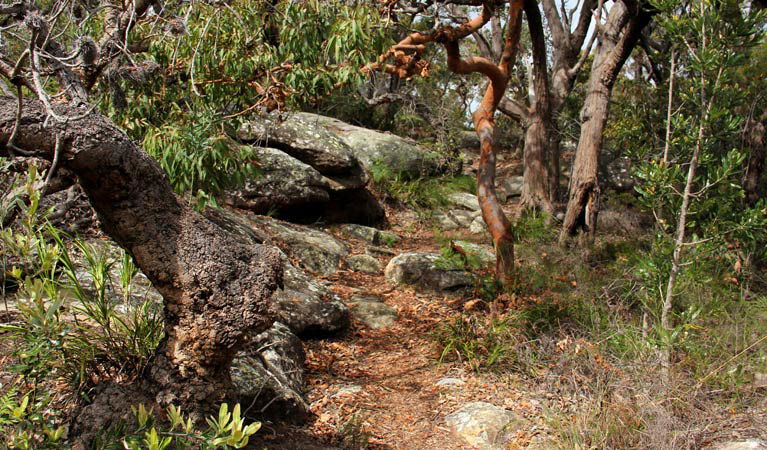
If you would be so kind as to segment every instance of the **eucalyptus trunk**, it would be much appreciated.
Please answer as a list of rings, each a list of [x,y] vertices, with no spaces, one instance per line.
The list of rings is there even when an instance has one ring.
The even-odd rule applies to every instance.
[[[598,216],[600,191],[598,173],[598,161],[602,150],[603,132],[608,118],[609,106],[613,86],[623,65],[638,41],[641,31],[650,21],[652,14],[633,2],[628,6],[623,0],[615,3],[611,9],[606,23],[601,31],[587,88],[587,95],[581,111],[581,131],[571,175],[569,197],[563,225],[560,236],[560,242],[564,242],[567,238],[581,233],[588,240],[592,240],[595,235]]]

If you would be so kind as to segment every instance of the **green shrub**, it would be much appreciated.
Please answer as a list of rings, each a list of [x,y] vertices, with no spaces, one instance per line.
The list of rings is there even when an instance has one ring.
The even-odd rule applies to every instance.
[[[439,177],[408,179],[397,173],[383,163],[374,163],[371,168],[372,188],[387,200],[401,204],[426,214],[449,205],[447,198],[451,193],[460,192],[476,193],[476,182],[473,177],[462,175],[448,175]]]

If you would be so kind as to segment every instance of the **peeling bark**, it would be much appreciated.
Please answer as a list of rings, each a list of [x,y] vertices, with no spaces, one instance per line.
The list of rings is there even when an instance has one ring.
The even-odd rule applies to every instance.
[[[45,111],[40,101],[25,101],[14,144],[26,152],[48,160],[53,159],[56,140],[60,141],[60,166],[74,173],[96,212],[105,232],[132,255],[136,263],[163,296],[165,303],[165,335],[145,376],[146,386],[159,404],[176,403],[191,411],[203,411],[231,394],[230,363],[237,350],[251,337],[265,330],[272,324],[274,312],[268,298],[281,283],[282,268],[278,252],[270,247],[247,244],[233,239],[225,231],[196,212],[174,194],[166,175],[154,160],[134,144],[111,122],[98,114],[91,114],[73,123],[65,124],[46,119]],[[14,126],[17,100],[3,96],[0,100],[0,157],[9,154],[7,143]],[[56,107],[58,113],[73,116],[81,112],[76,108]]]

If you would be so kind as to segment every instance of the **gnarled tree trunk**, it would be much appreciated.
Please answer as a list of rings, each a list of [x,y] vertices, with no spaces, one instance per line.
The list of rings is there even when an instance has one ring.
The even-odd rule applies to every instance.
[[[265,330],[272,324],[274,312],[268,301],[272,293],[281,283],[282,268],[278,252],[270,247],[245,244],[232,239],[225,231],[196,212],[175,195],[165,174],[155,161],[134,144],[110,121],[95,112],[70,124],[48,119],[41,102],[25,100],[14,144],[26,154],[52,160],[57,156],[60,166],[74,173],[98,215],[105,232],[132,255],[136,263],[163,296],[165,303],[165,335],[149,368],[148,381],[149,396],[161,404],[175,402],[191,413],[201,412],[218,402],[224,401],[231,392],[230,363],[237,350],[252,336]],[[8,143],[16,121],[17,99],[3,96],[0,100],[0,156],[10,154]],[[76,116],[80,109],[59,107],[56,112],[61,115]]]
[[[582,231],[585,237],[593,239],[595,233],[599,207],[598,159],[601,152],[603,132],[608,118],[609,103],[614,83],[624,63],[636,44],[642,30],[653,14],[643,9],[641,5],[630,1],[630,8],[624,0],[614,4],[610,11],[606,24],[601,32],[587,89],[587,95],[581,113],[581,132],[571,176],[569,199],[560,238],[560,243]]]
[[[420,59],[427,43],[440,43],[446,48],[448,69],[457,74],[481,73],[488,78],[489,83],[479,107],[473,115],[473,123],[481,145],[478,179],[478,197],[483,218],[492,237],[496,252],[496,274],[506,285],[513,280],[514,257],[513,247],[514,241],[510,223],[498,200],[495,187],[496,158],[494,144],[495,121],[494,116],[507,87],[511,68],[516,58],[521,28],[521,20],[524,0],[510,0],[507,26],[502,51],[497,64],[489,59],[481,57],[461,58],[459,41],[476,32],[494,17],[496,4],[490,1],[482,2],[482,13],[457,27],[441,27],[429,33],[412,33],[379,58],[379,62],[369,66],[367,70],[382,70],[404,78],[428,74],[428,63]],[[384,63],[391,58],[395,64]]]

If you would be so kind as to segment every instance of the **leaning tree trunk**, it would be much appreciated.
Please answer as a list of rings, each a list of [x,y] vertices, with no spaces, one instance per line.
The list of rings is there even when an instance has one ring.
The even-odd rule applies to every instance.
[[[61,123],[48,118],[40,101],[25,101],[13,145],[25,155],[59,161],[59,166],[74,172],[98,215],[104,231],[133,256],[136,263],[163,296],[165,307],[165,335],[147,372],[150,394],[160,405],[172,402],[182,405],[191,413],[200,412],[227,398],[232,392],[229,370],[232,358],[249,337],[266,330],[272,323],[273,311],[268,299],[281,282],[282,267],[278,253],[270,247],[244,244],[230,238],[225,231],[196,212],[174,194],[166,175],[154,160],[134,144],[109,120],[95,113],[71,123]],[[6,97],[0,99],[0,157],[14,153],[8,142],[16,121],[17,99]],[[74,116],[81,113],[78,109],[60,107],[57,112]]]
[[[588,84],[587,95],[581,113],[581,132],[571,176],[569,199],[559,242],[563,242],[569,237],[582,232],[584,237],[594,239],[599,209],[599,199],[598,160],[601,152],[603,132],[608,118],[609,103],[614,83],[624,63],[636,44],[641,31],[651,18],[652,13],[641,9],[641,5],[631,3],[631,11],[623,0],[615,3],[601,33]]]

